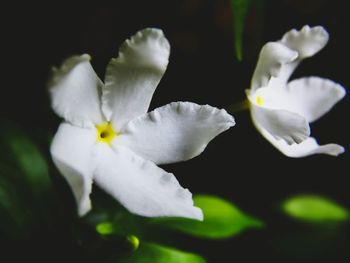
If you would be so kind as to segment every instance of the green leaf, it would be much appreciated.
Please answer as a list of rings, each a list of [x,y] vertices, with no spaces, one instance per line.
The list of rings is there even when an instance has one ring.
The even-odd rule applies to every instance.
[[[259,228],[263,227],[263,223],[256,219],[245,214],[234,205],[227,201],[218,197],[206,195],[198,195],[194,197],[194,204],[201,208],[204,214],[204,221],[202,222],[195,220],[180,218],[162,218],[154,219],[154,221],[166,227],[184,232],[184,233],[192,235],[197,237],[217,239],[220,238],[227,238],[238,234],[244,230],[250,228]]]
[[[312,195],[299,195],[288,199],[281,205],[285,213],[293,218],[308,222],[317,223],[329,221],[344,221],[349,219],[349,211],[344,208],[336,203],[330,200],[320,196]]]
[[[0,163],[0,228],[0,232],[1,232],[13,237],[17,236],[25,232],[25,229],[28,222],[28,209],[23,202],[20,194],[21,190],[15,183],[12,178],[16,176],[16,171],[2,163]]]
[[[38,148],[29,138],[25,133],[9,123],[6,123],[6,127],[1,127],[2,132],[0,136],[0,143],[2,150],[1,160],[9,166],[13,167],[23,174],[19,180],[28,185],[31,192],[39,198],[44,193],[46,194],[51,192],[51,180],[49,174],[47,162]]]
[[[12,124],[6,121],[1,121],[0,146],[1,150],[0,157],[0,230],[9,236],[24,236],[35,228],[44,229],[53,207],[52,189],[51,179],[49,175],[48,166],[45,159],[38,148],[29,138],[26,134]]]
[[[195,254],[182,251],[173,248],[162,246],[157,244],[149,243],[141,243],[140,247],[132,254],[129,256],[124,258],[119,262],[126,263],[184,263],[204,263],[207,261],[200,256]]]
[[[128,237],[127,235],[127,240],[131,246],[133,250],[137,250],[138,249],[140,245],[140,241],[138,237],[134,235],[129,235]]]
[[[115,199],[101,191],[99,196],[98,194],[100,190],[96,189],[91,195],[91,197],[94,202],[94,208],[83,218],[91,227],[95,228],[96,232],[103,236],[117,235],[118,236],[139,235],[140,233],[139,225],[140,217],[137,216],[131,213],[118,203]]]
[[[234,37],[235,41],[235,50],[237,59],[240,61],[243,59],[243,52],[242,50],[243,34],[245,17],[249,6],[251,2],[251,0],[230,0],[231,4],[231,7],[233,18]]]

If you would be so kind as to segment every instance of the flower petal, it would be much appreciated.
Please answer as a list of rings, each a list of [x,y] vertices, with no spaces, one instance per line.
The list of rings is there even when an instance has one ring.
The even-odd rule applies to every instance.
[[[130,211],[136,214],[149,217],[158,217],[167,216],[184,217],[202,220],[203,215],[200,209],[193,206],[192,194],[186,189],[182,188],[174,176],[166,172],[151,162],[143,159],[122,146],[116,147],[114,150],[106,144],[98,144],[96,157],[97,159],[97,166],[94,179],[99,186],[116,199]]]
[[[131,149],[131,150],[145,159],[152,161],[158,164],[170,163],[187,160],[199,155],[213,138],[235,124],[233,117],[224,110],[220,110],[208,105],[203,106],[188,102],[173,102],[129,122],[122,130],[119,137],[114,141],[114,145],[122,145]]]
[[[289,48],[298,52],[298,59],[300,60],[314,55],[322,49],[327,43],[329,39],[329,36],[326,30],[321,26],[317,26],[310,28],[307,24],[299,31],[294,29],[289,31],[285,33],[280,42],[287,46]]]
[[[312,56],[322,49],[327,43],[329,38],[328,34],[323,27],[319,26],[314,27],[304,26],[300,31],[294,30],[296,29],[291,30],[284,35],[280,41],[267,43],[262,49],[259,58],[252,80],[251,87],[252,90],[262,87],[284,87],[291,75],[302,59]]]
[[[333,144],[319,145],[315,139],[315,138],[310,137],[305,140],[299,144],[288,145],[285,141],[281,140],[277,140],[268,132],[263,128],[257,124],[257,128],[268,141],[284,154],[287,156],[295,158],[303,157],[315,154],[327,154],[333,156],[337,156],[344,152],[344,148],[337,144]]]
[[[270,42],[265,44],[262,49],[260,53],[258,61],[252,79],[251,86],[251,90],[253,91],[259,88],[268,86],[270,80],[274,77],[276,78],[280,76],[282,68],[284,65],[293,61],[298,57],[298,53],[292,50],[284,45],[277,42]]]
[[[50,90],[52,102],[52,106],[56,113],[70,123],[83,127],[91,127],[95,124],[103,122],[104,118],[101,111],[100,99],[99,96],[100,90],[103,84],[94,71],[89,61],[91,57],[85,53],[84,55],[71,57],[64,61],[62,65],[59,69],[53,67],[53,73],[48,85]]]
[[[308,122],[312,122],[316,120],[322,116],[326,113],[340,100],[345,96],[346,92],[344,88],[340,85],[330,80],[317,77],[310,77],[293,80],[288,84],[287,89],[282,89],[286,93],[287,101],[286,99],[285,109],[295,112],[305,117]]]
[[[111,60],[106,71],[105,84],[102,95],[102,109],[107,119],[112,121],[114,128],[119,130],[126,122],[147,112],[153,94],[167,67],[170,50],[170,46],[162,31],[158,29],[148,28],[137,32],[130,40],[126,40],[120,49],[118,58]]]
[[[89,195],[91,193],[93,166],[91,161],[92,153],[92,148],[96,140],[96,132],[92,129],[85,129],[74,126],[67,123],[64,123],[60,125],[51,145],[51,154],[54,162],[61,173],[65,178],[70,186],[76,200],[78,208],[78,212],[81,216],[87,213],[91,209],[91,205]]]
[[[266,108],[258,106],[252,103],[251,106],[251,113],[253,122],[256,126],[260,126],[267,130],[274,138],[278,140],[282,139],[289,144],[300,143],[307,138],[310,134],[310,128],[308,123],[305,118],[295,113],[289,111],[283,110],[279,110]]]
[[[296,68],[300,63],[304,59],[310,57],[314,55],[318,52],[327,44],[329,37],[328,33],[324,28],[320,26],[316,26],[311,28],[306,25],[302,29],[298,31],[294,29],[284,34],[283,38],[278,42],[284,45],[291,50],[296,51],[298,55],[297,59],[285,64],[281,67],[280,75],[276,78],[272,78],[269,84],[269,87],[284,87],[292,74]]]
[[[259,88],[254,92],[248,91],[247,93],[251,101],[266,108],[273,109],[287,110],[298,114],[304,117],[309,122],[314,121],[326,113],[341,99],[345,96],[346,91],[342,86],[330,80],[317,77],[308,77],[291,81],[286,87],[277,87],[273,89],[269,88]]]

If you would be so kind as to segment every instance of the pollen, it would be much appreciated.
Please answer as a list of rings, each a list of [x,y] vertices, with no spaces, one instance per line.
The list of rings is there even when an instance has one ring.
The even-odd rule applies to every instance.
[[[258,95],[256,101],[256,102],[258,106],[262,106],[264,103],[263,99],[262,99],[261,95]]]
[[[96,126],[97,134],[97,141],[99,142],[103,142],[109,144],[113,141],[114,137],[118,135],[118,132],[115,131],[112,126],[111,123],[108,122],[108,123],[97,124]]]

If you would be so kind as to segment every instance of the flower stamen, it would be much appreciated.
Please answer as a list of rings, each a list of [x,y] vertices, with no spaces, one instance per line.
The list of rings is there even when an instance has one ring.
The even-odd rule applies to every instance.
[[[114,131],[113,127],[112,127],[111,123],[108,122],[108,123],[97,124],[96,126],[97,134],[97,141],[99,142],[103,142],[109,144],[113,141],[114,137],[118,135],[118,132]]]
[[[264,100],[262,99],[261,95],[258,95],[257,98],[256,102],[258,106],[262,106],[264,104]]]

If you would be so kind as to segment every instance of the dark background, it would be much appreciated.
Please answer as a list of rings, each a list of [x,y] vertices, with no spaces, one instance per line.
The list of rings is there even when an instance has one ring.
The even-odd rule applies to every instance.
[[[60,121],[51,110],[46,85],[51,66],[60,64],[65,58],[74,54],[88,53],[93,57],[92,64],[102,80],[105,68],[110,58],[117,56],[119,44],[139,30],[146,27],[162,28],[171,45],[170,64],[155,94],[151,105],[151,109],[175,101],[190,101],[224,108],[245,98],[244,89],[248,88],[260,48],[265,42],[277,40],[287,31],[293,28],[300,29],[304,24],[324,26],[330,34],[330,40],[325,49],[314,57],[303,62],[293,77],[316,75],[334,80],[346,87],[350,86],[348,39],[349,13],[343,1],[286,1],[262,1],[262,5],[253,4],[247,14],[244,35],[244,58],[242,62],[237,61],[234,53],[232,17],[228,1],[187,0],[183,1],[113,1],[113,4],[98,2],[76,6],[55,2],[47,4],[25,6],[20,4],[1,10],[7,15],[2,17],[1,50],[2,77],[0,110],[1,118],[11,120],[38,141],[45,140],[53,135]],[[232,239],[221,241],[188,240],[182,236],[177,238],[178,247],[203,254],[210,262],[251,262],[255,260],[279,260],[283,262],[319,262],[323,260],[340,262],[350,258],[349,225],[345,225],[335,233],[308,227],[290,220],[279,211],[279,203],[289,196],[298,193],[316,193],[330,198],[350,208],[348,176],[349,156],[347,152],[337,158],[319,155],[300,159],[287,158],[271,146],[253,127],[248,112],[234,113],[237,125],[214,140],[203,154],[188,162],[164,166],[166,170],[173,172],[182,184],[190,189],[192,193],[205,193],[219,195],[237,204],[242,210],[263,220],[267,224],[264,231],[249,231]],[[321,144],[335,142],[349,149],[349,96],[346,96],[334,109],[312,125],[312,134]]]

